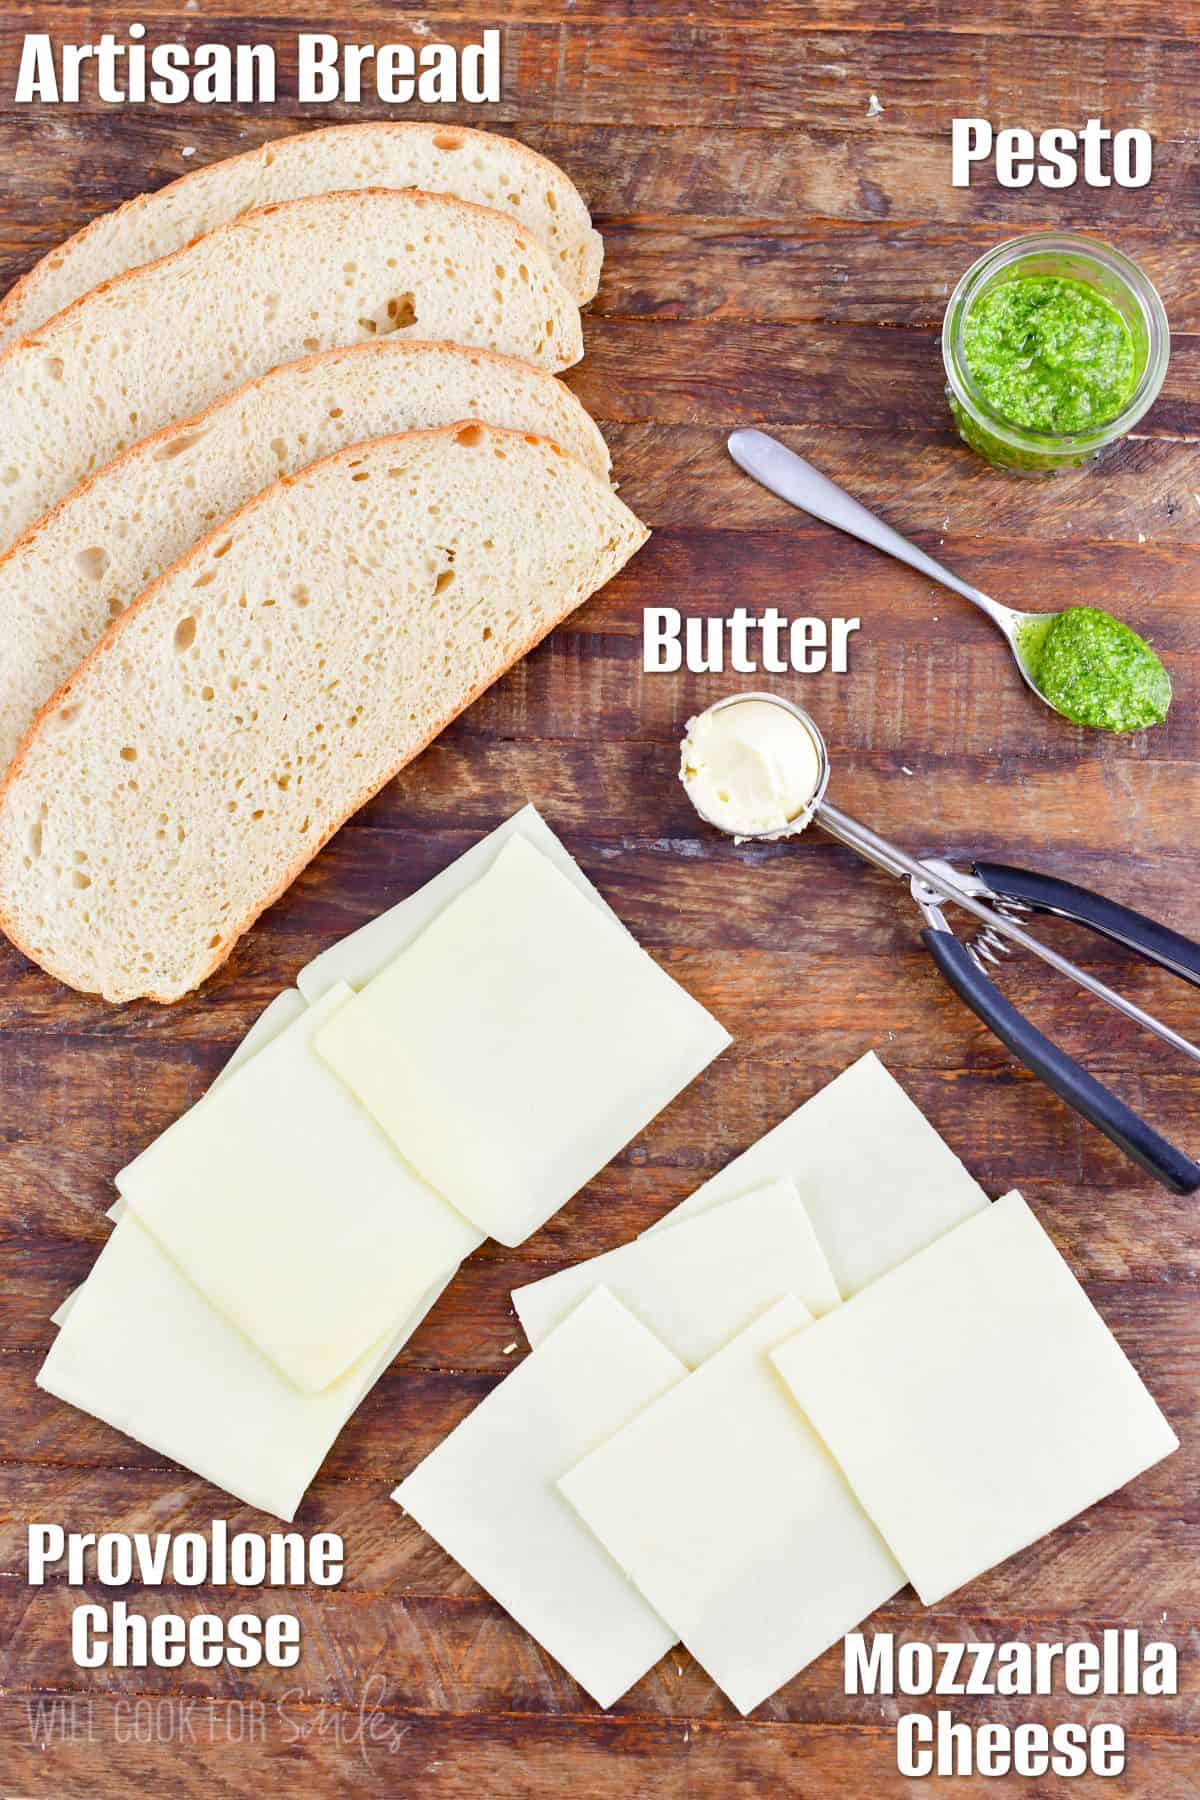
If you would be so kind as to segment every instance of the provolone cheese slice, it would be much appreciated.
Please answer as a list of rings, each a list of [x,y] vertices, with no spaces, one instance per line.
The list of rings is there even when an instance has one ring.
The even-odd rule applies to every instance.
[[[311,1004],[340,981],[357,990],[388,966],[452,901],[489,869],[510,837],[519,836],[547,856],[572,884],[622,933],[626,929],[531,803],[522,808],[408,897],[322,952],[299,972],[296,986]]]
[[[925,1603],[930,1605],[1069,1519],[1177,1448],[1177,1439],[1099,1315],[1020,1195],[1014,1192],[964,1223],[776,1352],[773,1361],[831,1450]]]
[[[213,1080],[207,1092],[211,1093],[304,1013],[307,1004],[296,988],[289,988],[282,991],[272,999],[258,1016]],[[107,1210],[107,1216],[116,1223],[126,1210],[126,1202],[119,1196]],[[57,1313],[51,1322],[60,1322]]]
[[[600,914],[545,856],[514,834],[482,877],[452,902],[402,954],[316,1032],[315,1047],[417,1170],[483,1231],[511,1247],[530,1235],[623,1147],[730,1041],[727,1033],[635,943]]]
[[[307,1004],[302,994],[294,987],[283,990],[272,999],[258,1016],[210,1085],[210,1093],[234,1074],[258,1053],[303,1015]]]
[[[650,1228],[657,1233],[770,1179],[789,1175],[794,1181],[843,1298],[847,1298],[989,1203],[984,1192],[875,1055],[869,1052]]]
[[[560,1490],[649,1601],[742,1713],[746,1714],[903,1586],[905,1577],[822,1443],[790,1398],[769,1360],[769,1350],[809,1324],[809,1314],[789,1296],[564,1476]]]
[[[528,1341],[537,1346],[595,1286],[606,1286],[691,1369],[706,1359],[786,1294],[794,1293],[815,1317],[840,1304],[834,1280],[791,1180],[780,1180],[715,1207],[667,1232],[650,1234],[516,1290],[511,1297]]]
[[[394,1323],[391,1332],[335,1384],[316,1396],[302,1394],[198,1293],[132,1216],[119,1223],[82,1287],[73,1295],[71,1308],[37,1378],[40,1387],[187,1468],[250,1505],[289,1521],[342,1426],[436,1301],[441,1288],[424,1295],[410,1316]]]
[[[808,1321],[805,1309],[791,1297],[779,1302],[736,1339],[566,1475],[560,1491],[741,1712],[747,1713],[902,1586],[904,1577],[826,1451],[776,1378],[767,1352]]]
[[[314,1036],[352,1000],[343,985],[332,990],[161,1136],[118,1177],[119,1189],[140,1222],[200,1291],[303,1392],[324,1389],[416,1307],[426,1290],[449,1275],[480,1241],[480,1233],[407,1165],[311,1047]]]
[[[636,1591],[558,1493],[557,1478],[683,1376],[683,1365],[603,1289],[595,1291],[448,1436],[395,1491],[392,1497],[573,1676],[601,1706],[609,1706],[650,1668],[675,1641],[675,1635]]]

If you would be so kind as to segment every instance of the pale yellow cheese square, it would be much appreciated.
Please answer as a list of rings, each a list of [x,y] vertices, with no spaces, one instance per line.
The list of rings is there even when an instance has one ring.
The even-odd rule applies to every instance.
[[[650,1234],[515,1290],[511,1298],[530,1344],[538,1345],[592,1288],[606,1286],[691,1369],[704,1361],[787,1293],[794,1293],[815,1317],[840,1304],[836,1285],[792,1181],[780,1180],[712,1208],[668,1232]]]
[[[652,1232],[663,1231],[765,1181],[785,1176],[793,1179],[844,1299],[849,1297],[988,1203],[986,1195],[897,1081],[873,1053],[867,1053],[650,1228]]]
[[[558,1477],[684,1375],[681,1363],[605,1289],[596,1289],[395,1490],[392,1497],[603,1706],[609,1706],[650,1668],[675,1641],[675,1635],[623,1575],[555,1488]]]
[[[1015,1191],[958,1227],[774,1353],[775,1365],[837,1460],[926,1605],[930,1605],[1069,1519],[1177,1448],[1176,1437],[1099,1315],[1023,1199]]]
[[[903,1574],[820,1440],[790,1397],[770,1361],[770,1349],[808,1325],[806,1309],[788,1296],[563,1476],[559,1489],[658,1613],[743,1714],[747,1713],[904,1585]]]
[[[297,988],[310,1004],[340,981],[357,990],[388,966],[436,917],[446,906],[489,869],[503,847],[513,836],[519,836],[547,857],[614,928],[624,933],[625,927],[532,804],[526,804],[411,894],[318,954],[297,974]]]
[[[317,1033],[315,1047],[417,1170],[483,1231],[512,1246],[531,1234],[620,1150],[730,1041],[727,1033],[635,943],[592,906],[546,857],[515,835],[486,873],[449,905],[405,951]]]
[[[250,1505],[289,1521],[342,1426],[438,1298],[440,1287],[422,1296],[412,1314],[400,1320],[335,1383],[318,1394],[301,1394],[247,1339],[205,1300],[131,1215],[118,1224],[85,1282],[74,1294],[60,1331],[38,1375],[38,1386],[197,1474]]]
[[[351,1001],[346,987],[334,988],[160,1137],[117,1178],[130,1210],[198,1289],[305,1393],[323,1390],[417,1306],[424,1293],[453,1270],[480,1241],[479,1232],[410,1168],[311,1047],[315,1033]]]

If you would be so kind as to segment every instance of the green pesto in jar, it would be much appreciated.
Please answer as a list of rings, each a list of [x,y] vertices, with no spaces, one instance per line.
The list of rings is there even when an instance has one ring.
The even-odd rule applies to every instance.
[[[1168,712],[1172,690],[1168,673],[1150,646],[1127,626],[1099,608],[1073,607],[1046,619],[1032,619],[1021,627],[1017,638],[1022,660],[1039,691],[1057,711],[1076,724],[1118,732],[1130,732],[1163,722]]]
[[[1069,436],[1099,428],[1117,416],[1131,399],[1140,375],[1131,328],[1118,309],[1095,288],[1082,281],[1051,275],[1019,275],[997,284],[970,305],[963,327],[963,353],[974,389],[989,409],[1015,427],[1044,435]]]

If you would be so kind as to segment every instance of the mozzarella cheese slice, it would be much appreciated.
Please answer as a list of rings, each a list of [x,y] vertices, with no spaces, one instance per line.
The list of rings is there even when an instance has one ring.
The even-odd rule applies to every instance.
[[[685,1375],[684,1366],[609,1293],[597,1289],[444,1440],[395,1491],[392,1497],[578,1681],[600,1706],[609,1706],[650,1668],[675,1641],[675,1634],[640,1596],[557,1491],[557,1477]]]
[[[449,1276],[481,1239],[477,1230],[399,1158],[372,1121],[311,1048],[315,1035],[352,1002],[349,988],[335,987],[159,1138],[118,1176],[118,1187],[133,1213],[200,1292],[301,1390],[312,1394],[328,1386],[417,1307],[424,1292]]]
[[[774,1353],[780,1374],[844,1469],[860,1500],[928,1606],[1104,1497],[1177,1448],[1177,1439],[1122,1351],[1021,1196],[1013,1191]]]
[[[302,1394],[203,1298],[132,1216],[117,1225],[72,1306],[37,1378],[39,1387],[187,1468],[251,1506],[289,1521],[340,1429],[435,1302],[441,1290],[432,1291],[337,1382],[316,1395]]]
[[[843,1298],[847,1298],[989,1203],[986,1195],[876,1056],[869,1052],[649,1229],[654,1232],[667,1229],[718,1203],[777,1177],[792,1177]]]
[[[805,1307],[786,1296],[728,1345],[568,1472],[559,1483],[562,1493],[655,1609],[743,1714],[748,1713],[899,1589],[905,1577],[824,1446],[789,1396],[770,1361],[770,1350],[810,1324]]]
[[[785,1294],[794,1293],[815,1317],[839,1304],[838,1290],[792,1181],[780,1180],[713,1208],[667,1232],[652,1234],[515,1290],[511,1298],[530,1344],[538,1345],[594,1287],[605,1286],[691,1369],[704,1361]]]
[[[482,877],[449,904],[415,941],[315,1034],[315,1047],[414,1167],[484,1232],[511,1246],[522,1242],[617,1153],[730,1041],[728,1034],[623,931],[618,931],[545,856],[514,834]]]

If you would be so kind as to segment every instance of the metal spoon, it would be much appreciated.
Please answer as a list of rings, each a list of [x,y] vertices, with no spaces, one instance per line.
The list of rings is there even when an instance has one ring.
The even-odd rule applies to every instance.
[[[1048,627],[1059,614],[1023,612],[1001,604],[952,573],[865,508],[851,496],[776,439],[756,428],[733,431],[727,441],[731,457],[746,473],[793,506],[902,561],[969,601],[986,615],[1004,635],[1023,680],[1045,705],[1058,712],[1037,686],[1022,645],[1022,630],[1032,624]]]

